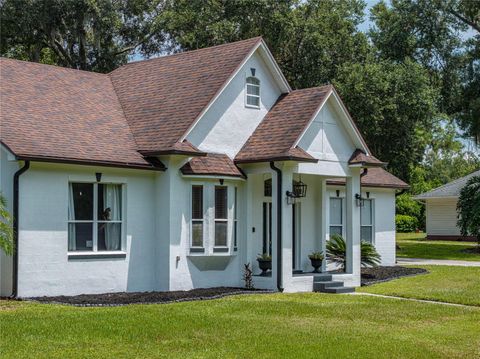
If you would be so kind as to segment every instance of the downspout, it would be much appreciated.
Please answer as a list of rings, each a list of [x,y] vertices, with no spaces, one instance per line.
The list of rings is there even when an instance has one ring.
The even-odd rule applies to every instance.
[[[26,160],[23,167],[16,171],[14,175],[13,192],[13,236],[14,242],[13,265],[12,290],[11,298],[17,297],[18,291],[18,246],[19,240],[18,235],[19,223],[18,219],[19,215],[19,177],[30,168],[30,161]]]
[[[275,166],[273,160],[270,164],[271,169],[275,171],[277,175],[277,287],[278,291],[283,292],[282,267],[282,170]]]

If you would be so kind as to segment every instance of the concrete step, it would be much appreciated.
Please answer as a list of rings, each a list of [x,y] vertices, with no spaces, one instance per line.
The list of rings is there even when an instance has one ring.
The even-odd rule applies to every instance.
[[[318,291],[325,288],[340,287],[341,287],[345,284],[343,282],[339,281],[324,281],[320,282],[315,282],[313,283],[313,287],[314,291]]]
[[[332,281],[332,275],[330,274],[315,274],[314,277],[314,282],[319,282]]]
[[[341,286],[343,287],[333,287],[325,288],[321,290],[320,291],[324,293],[333,293],[337,294],[342,293],[351,293],[355,292],[355,287],[347,287]]]

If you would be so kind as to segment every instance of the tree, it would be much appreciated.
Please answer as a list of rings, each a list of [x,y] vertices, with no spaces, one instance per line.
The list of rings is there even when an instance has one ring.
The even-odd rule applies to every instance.
[[[154,30],[155,22],[151,19],[156,17],[161,10],[162,1],[136,0],[132,1],[124,0],[113,1],[105,0],[4,0],[0,6],[0,20],[1,24],[0,51],[3,56],[38,62],[48,63],[78,69],[102,72],[109,72],[127,61],[128,55],[137,51],[148,53],[160,51],[164,40],[162,32]]]
[[[0,191],[0,249],[4,251],[8,255],[12,255],[14,247],[13,244],[13,233],[12,220],[10,215],[7,209],[7,203],[5,198]]]
[[[478,244],[477,251],[480,251],[480,176],[475,176],[470,179],[462,190],[461,190],[457,205],[458,216],[458,220],[457,224],[463,236],[471,235],[477,238]]]
[[[410,167],[421,161],[436,118],[436,103],[438,94],[429,84],[428,73],[419,65],[411,61],[397,64],[384,60],[376,61],[372,58],[366,63],[352,63],[344,65],[339,71],[334,83],[375,156],[389,163],[389,169],[400,178],[409,181]]]

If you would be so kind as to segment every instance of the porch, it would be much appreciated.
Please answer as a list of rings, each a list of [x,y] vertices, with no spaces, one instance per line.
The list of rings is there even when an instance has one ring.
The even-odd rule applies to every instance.
[[[325,174],[314,174],[303,171],[300,166],[284,162],[277,165],[281,173],[281,180],[276,170],[262,171],[262,166],[257,166],[257,172],[249,171],[247,186],[248,199],[247,208],[247,223],[249,234],[247,241],[247,263],[251,263],[254,273],[254,282],[257,287],[283,290],[287,292],[306,291],[316,290],[327,283],[317,284],[323,282],[333,282],[333,287],[339,284],[354,287],[360,285],[360,209],[357,205],[355,196],[360,193],[360,169],[352,168],[341,179],[345,181],[345,186],[333,186],[326,182],[334,176]],[[313,269],[308,255],[314,252],[322,252],[326,255],[326,244],[332,232],[341,233],[346,242],[346,267],[344,273],[339,273],[336,264],[324,260],[319,273],[312,273]],[[266,276],[262,276],[257,259],[260,254],[270,255],[272,259],[272,268]],[[294,186],[304,186],[305,193],[296,197]],[[338,209],[330,198],[338,198]]]

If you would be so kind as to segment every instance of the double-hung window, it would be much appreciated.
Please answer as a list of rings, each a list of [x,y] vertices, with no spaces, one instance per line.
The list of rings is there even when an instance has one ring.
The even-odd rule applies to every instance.
[[[343,236],[343,198],[333,197],[330,200],[330,237],[334,234],[339,234],[337,235]]]
[[[123,221],[122,208],[122,185],[118,184],[86,183],[69,183],[68,227],[68,251],[118,251],[122,250],[122,225]]]
[[[255,77],[251,76],[246,79],[246,106],[249,107],[259,108],[260,106],[260,80]]]
[[[374,212],[373,207],[373,199],[363,199],[364,204],[361,208],[361,240],[366,241],[373,244],[373,232],[374,234],[373,225]]]
[[[215,237],[214,241],[215,247],[227,247],[227,243],[228,221],[228,188],[225,186],[215,186],[215,230],[214,228]]]
[[[194,247],[203,247],[204,218],[203,199],[203,185],[193,185],[192,188],[192,224],[191,233],[192,231],[191,246]]]
[[[234,190],[234,205],[233,212],[234,210],[233,230],[233,244],[234,250],[237,250],[238,232],[237,234],[238,228],[238,218],[237,199],[237,187],[235,187]]]

